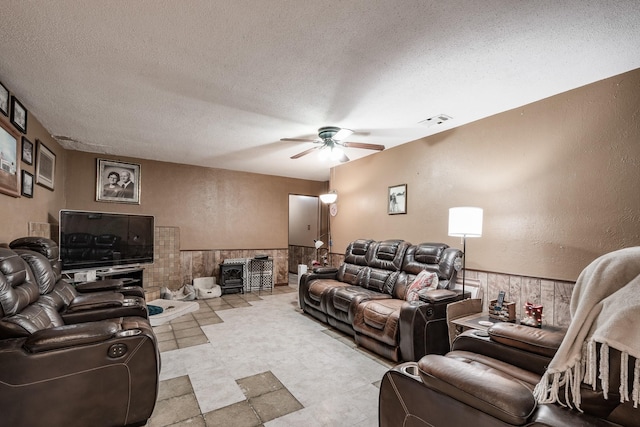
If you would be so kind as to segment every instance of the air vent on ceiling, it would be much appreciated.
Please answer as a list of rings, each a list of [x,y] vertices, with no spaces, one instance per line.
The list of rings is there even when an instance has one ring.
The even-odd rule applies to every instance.
[[[431,117],[419,122],[419,124],[429,127],[433,126],[440,125],[452,119],[453,118],[449,116],[444,114],[438,114],[438,115]]]

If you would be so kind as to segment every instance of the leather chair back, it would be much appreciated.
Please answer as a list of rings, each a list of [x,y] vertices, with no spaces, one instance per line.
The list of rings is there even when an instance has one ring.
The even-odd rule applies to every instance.
[[[20,255],[10,249],[0,248],[0,313],[1,317],[0,324],[0,338],[14,338],[27,336],[39,330],[63,325],[64,323],[60,315],[54,308],[39,304],[40,292],[38,284],[30,268]]]
[[[352,285],[356,285],[358,282],[358,277],[363,268],[367,266],[367,254],[371,245],[374,244],[374,240],[363,239],[359,239],[350,243],[347,248],[345,254],[344,262],[341,264],[337,274],[337,279],[342,282]]]
[[[59,247],[56,242],[50,239],[41,237],[23,237],[15,240],[10,243],[10,248],[15,250],[19,249],[23,249],[37,252],[45,256],[51,265],[57,281],[62,277],[62,268],[59,255]]]
[[[451,289],[457,280],[457,271],[454,266],[456,259],[461,257],[462,253],[459,249],[451,248],[446,244],[440,243],[425,242],[409,247],[406,252],[403,266],[394,290],[394,298],[405,299],[406,289],[414,280],[417,274],[425,270],[438,274],[438,289]]]

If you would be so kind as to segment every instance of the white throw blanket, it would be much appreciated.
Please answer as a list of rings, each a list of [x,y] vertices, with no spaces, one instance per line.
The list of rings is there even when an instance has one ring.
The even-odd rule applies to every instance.
[[[640,387],[640,247],[633,247],[612,252],[602,256],[594,261],[580,274],[573,291],[570,305],[571,319],[566,335],[543,377],[534,389],[534,395],[539,403],[561,402],[558,395],[561,388],[565,387],[565,402],[580,409],[581,400],[580,387],[581,382],[591,385],[595,388],[597,380],[596,375],[601,379],[604,397],[608,399],[609,375],[609,347],[621,351],[620,402],[632,400],[634,407],[638,407]],[[636,357],[634,372],[628,372],[628,356]],[[596,343],[600,343],[600,364],[596,363]],[[629,375],[633,377],[633,386],[630,394],[627,386]]]

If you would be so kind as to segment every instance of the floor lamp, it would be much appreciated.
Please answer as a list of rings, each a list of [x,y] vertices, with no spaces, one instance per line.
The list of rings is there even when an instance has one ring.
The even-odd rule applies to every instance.
[[[463,245],[463,249],[462,266],[463,272],[462,289],[463,299],[465,299],[465,283],[466,261],[466,237],[481,237],[482,233],[483,213],[483,209],[476,207],[456,207],[449,209],[449,222],[448,235],[453,236],[462,237]]]

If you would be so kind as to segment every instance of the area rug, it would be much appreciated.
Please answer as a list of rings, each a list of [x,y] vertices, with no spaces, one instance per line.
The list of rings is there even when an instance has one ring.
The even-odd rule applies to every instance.
[[[158,326],[168,322],[188,313],[199,310],[199,306],[198,302],[192,301],[181,301],[161,299],[157,299],[146,303],[149,305],[157,306],[163,309],[162,313],[151,315],[149,317],[151,326]]]

